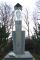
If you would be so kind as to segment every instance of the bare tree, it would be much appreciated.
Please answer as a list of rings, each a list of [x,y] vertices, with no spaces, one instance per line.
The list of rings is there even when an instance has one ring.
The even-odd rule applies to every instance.
[[[10,29],[13,29],[11,28],[12,26],[12,22],[13,18],[12,11],[11,7],[5,3],[6,4],[1,4],[0,9],[0,19],[2,23],[3,24],[4,24],[6,28],[6,32],[10,32]]]
[[[40,0],[39,0],[36,2],[36,6],[33,12],[33,20],[35,27],[36,31],[38,31],[38,23],[40,22],[38,22],[40,19]]]
[[[26,23],[27,28],[25,28],[28,32],[28,37],[30,37],[29,32],[30,31],[32,33],[30,29],[29,30],[29,25],[28,14],[28,10],[26,8],[26,14],[24,14],[25,20],[24,18],[25,25]]]

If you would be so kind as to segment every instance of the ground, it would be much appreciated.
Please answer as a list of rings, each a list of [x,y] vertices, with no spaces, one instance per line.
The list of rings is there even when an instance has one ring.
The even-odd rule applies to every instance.
[[[40,54],[34,53],[31,54],[34,56],[35,60],[40,60]]]

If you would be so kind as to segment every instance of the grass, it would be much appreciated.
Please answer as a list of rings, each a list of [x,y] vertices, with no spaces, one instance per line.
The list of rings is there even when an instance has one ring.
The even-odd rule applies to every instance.
[[[33,55],[35,59],[36,60],[40,60],[40,54],[34,53],[33,54]]]

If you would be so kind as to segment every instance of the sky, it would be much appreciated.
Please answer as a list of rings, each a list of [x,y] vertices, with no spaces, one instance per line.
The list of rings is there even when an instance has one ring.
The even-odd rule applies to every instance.
[[[27,9],[29,14],[28,13],[29,18],[28,21],[29,19],[30,25],[30,29],[32,32],[33,34],[33,24],[32,15],[33,9],[34,11],[35,4],[37,0],[0,0],[0,3],[4,3],[5,1],[9,6],[10,4],[12,8],[16,5],[14,4],[20,3],[22,5],[23,9]],[[30,31],[30,35],[33,35],[31,33]],[[27,31],[25,30],[26,31],[26,35],[27,35]]]

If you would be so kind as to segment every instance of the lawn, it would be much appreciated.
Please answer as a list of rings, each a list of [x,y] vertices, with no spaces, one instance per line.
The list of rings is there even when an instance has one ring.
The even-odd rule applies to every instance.
[[[40,54],[34,53],[33,54],[33,55],[35,59],[36,60],[40,60]]]

